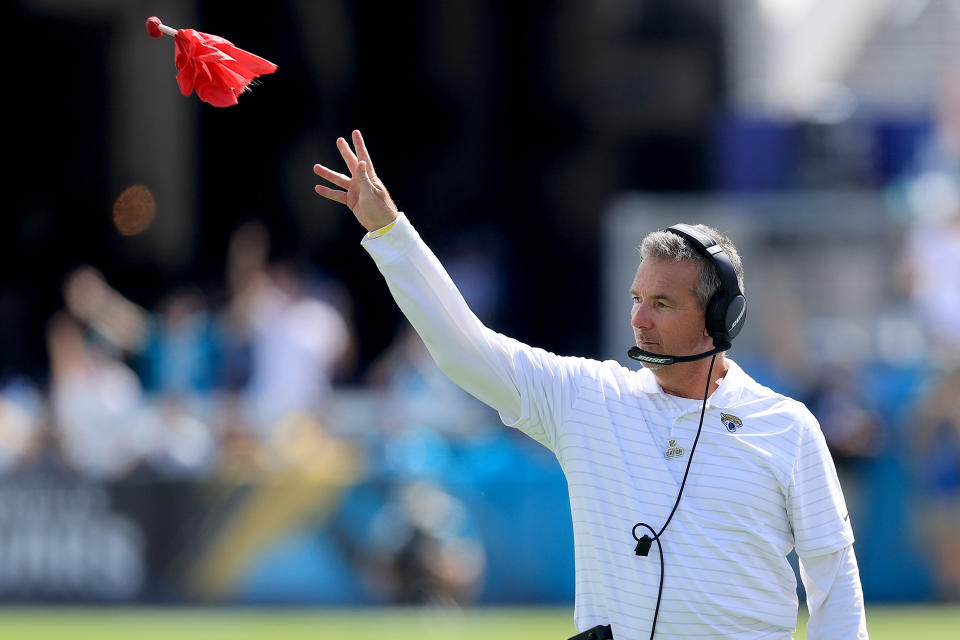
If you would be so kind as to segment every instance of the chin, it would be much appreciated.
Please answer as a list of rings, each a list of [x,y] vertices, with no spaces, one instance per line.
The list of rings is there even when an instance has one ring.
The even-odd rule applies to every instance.
[[[670,365],[651,363],[640,361],[641,366],[652,371],[660,370]]]

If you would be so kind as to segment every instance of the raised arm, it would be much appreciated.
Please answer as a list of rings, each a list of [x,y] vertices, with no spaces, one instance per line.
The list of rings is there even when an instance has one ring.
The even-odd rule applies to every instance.
[[[343,138],[336,142],[350,175],[344,175],[318,164],[313,171],[336,188],[320,185],[314,188],[319,195],[348,206],[368,233],[361,244],[370,253],[384,277],[395,301],[422,339],[439,367],[458,385],[499,412],[508,425],[517,426],[549,447],[555,439],[545,431],[547,424],[556,424],[554,408],[560,406],[561,380],[566,378],[559,358],[496,333],[484,326],[469,308],[437,258],[423,242],[406,217],[398,212],[385,187],[375,174],[369,153],[359,132],[353,131],[354,152]]]
[[[344,138],[338,138],[337,146],[350,173],[349,177],[319,164],[314,165],[314,173],[340,189],[336,189],[321,185],[316,185],[315,190],[317,194],[345,205],[350,209],[363,227],[368,231],[375,231],[384,227],[395,221],[399,214],[397,209],[385,187],[376,174],[370,156],[359,130],[353,130],[352,137],[356,154]]]

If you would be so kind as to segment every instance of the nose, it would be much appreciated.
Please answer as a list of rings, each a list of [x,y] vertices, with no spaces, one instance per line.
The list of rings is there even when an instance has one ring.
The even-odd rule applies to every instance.
[[[641,329],[650,328],[650,322],[649,315],[643,305],[635,302],[632,306],[631,315],[631,325],[635,328]]]

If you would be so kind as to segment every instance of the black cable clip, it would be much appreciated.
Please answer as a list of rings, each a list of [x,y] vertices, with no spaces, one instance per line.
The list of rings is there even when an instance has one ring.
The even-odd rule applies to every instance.
[[[638,540],[635,549],[635,555],[640,556],[647,556],[652,545],[653,539],[648,536],[649,535],[645,535]]]
[[[652,538],[648,535],[638,538],[636,534],[637,527],[643,526],[653,533],[653,529],[644,523],[638,523],[633,526],[632,534],[637,542],[635,549],[635,555],[646,557],[649,553],[653,542],[655,538]]]

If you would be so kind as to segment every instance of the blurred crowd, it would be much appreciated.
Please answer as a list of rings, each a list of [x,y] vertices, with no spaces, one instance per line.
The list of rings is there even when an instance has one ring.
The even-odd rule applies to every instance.
[[[202,478],[236,469],[248,474],[282,467],[297,456],[285,441],[295,432],[305,438],[304,430],[324,433],[323,411],[330,399],[334,377],[350,367],[355,348],[346,305],[307,278],[295,265],[268,262],[269,242],[264,226],[251,222],[237,230],[232,239],[227,274],[228,301],[221,309],[212,309],[201,289],[187,286],[170,292],[153,311],[142,308],[111,286],[105,275],[86,265],[67,273],[63,283],[63,308],[51,318],[45,331],[50,372],[46,398],[15,382],[5,390],[5,415],[20,413],[20,420],[5,419],[4,424],[20,424],[19,437],[4,440],[6,469],[21,468],[70,471],[104,480],[143,475],[173,478]]]
[[[356,379],[357,344],[349,296],[340,284],[300,265],[269,260],[270,240],[264,224],[252,222],[240,226],[231,237],[225,276],[226,302],[214,307],[208,293],[193,285],[172,290],[153,310],[141,307],[111,285],[106,275],[86,264],[66,274],[62,287],[63,307],[50,318],[46,331],[50,375],[45,389],[17,376],[0,382],[0,474],[7,477],[60,477],[102,482],[302,482],[337,486],[341,496],[368,481],[346,504],[350,532],[336,543],[370,579],[384,600],[396,602],[465,602],[473,597],[486,563],[473,518],[443,484],[454,475],[467,480],[519,460],[543,458],[543,453],[506,430],[495,429],[496,415],[443,377],[412,328],[401,326],[393,342],[362,376],[362,385],[339,383]],[[465,248],[450,256],[450,265],[481,314],[495,306],[498,297],[493,266],[477,252]],[[335,534],[341,514],[327,514]]]
[[[935,372],[923,387],[915,407],[908,417],[909,464],[920,495],[920,526],[935,576],[935,593],[942,599],[960,601],[960,478],[960,77],[951,66],[941,79],[933,117],[933,126],[901,187],[907,210],[913,213],[913,222],[906,238],[901,270],[904,288],[928,340],[927,353]]]

